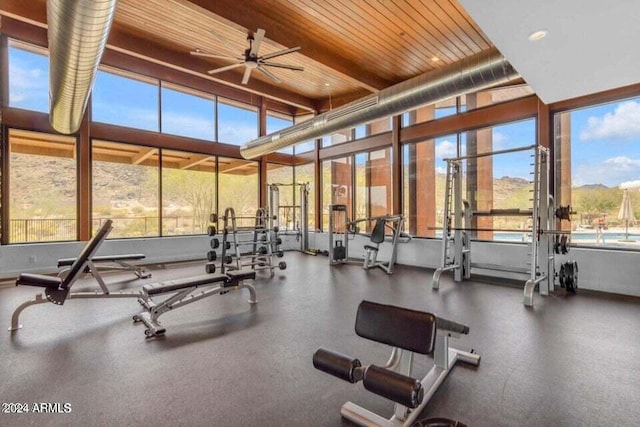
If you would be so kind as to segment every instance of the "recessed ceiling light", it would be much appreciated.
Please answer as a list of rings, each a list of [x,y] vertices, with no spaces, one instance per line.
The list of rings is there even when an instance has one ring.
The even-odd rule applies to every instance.
[[[546,30],[537,30],[529,35],[528,38],[531,41],[537,41],[542,39],[547,35],[548,31]]]
[[[329,87],[330,85],[330,83],[325,83],[324,85],[325,87]]]
[[[437,62],[441,59],[435,56],[434,56],[430,58],[432,59],[431,60],[435,62]]]

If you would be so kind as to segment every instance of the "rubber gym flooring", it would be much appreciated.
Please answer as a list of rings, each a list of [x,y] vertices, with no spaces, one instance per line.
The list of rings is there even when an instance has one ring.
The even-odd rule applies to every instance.
[[[360,358],[364,364],[386,362],[390,348],[355,336],[354,323],[357,304],[364,299],[433,312],[471,326],[470,335],[451,341],[451,346],[474,350],[483,357],[478,368],[457,365],[435,395],[422,416],[455,418],[471,426],[634,426],[640,425],[640,299],[578,291],[578,295],[567,295],[560,288],[550,297],[536,296],[533,310],[521,305],[522,288],[471,281],[456,285],[444,275],[439,292],[430,290],[431,271],[399,266],[392,277],[379,270],[365,271],[356,264],[329,268],[327,258],[288,253],[285,258],[290,268],[270,278],[263,276],[256,281],[259,303],[252,308],[247,302],[248,290],[214,296],[166,314],[160,318],[168,333],[163,339],[145,340],[142,324],[133,325],[131,317],[140,310],[135,299],[92,300],[70,300],[62,307],[46,304],[28,307],[21,316],[24,328],[13,335],[6,331],[13,309],[40,289],[24,287],[0,288],[0,357],[1,363],[0,400],[4,403],[70,403],[71,413],[0,414],[1,426],[134,426],[350,426],[338,413],[347,399],[390,417],[393,404],[364,390],[361,384],[353,385],[312,369],[312,353],[321,346]],[[147,282],[203,274],[203,262],[154,268],[152,280],[131,280],[111,289],[136,288]],[[429,358],[418,356],[414,376],[421,378],[432,366]],[[124,272],[107,275],[109,283],[135,277]],[[74,286],[75,291],[88,286],[92,279],[83,279]]]

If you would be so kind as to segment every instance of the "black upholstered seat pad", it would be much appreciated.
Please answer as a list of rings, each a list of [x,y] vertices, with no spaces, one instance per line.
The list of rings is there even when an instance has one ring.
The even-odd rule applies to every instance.
[[[16,282],[16,285],[23,285],[43,287],[48,288],[53,287],[58,288],[62,282],[61,278],[52,276],[37,274],[25,273],[21,273]]]
[[[122,255],[113,255],[95,256],[90,260],[93,262],[108,262],[123,261],[140,260],[145,258],[145,254],[126,254]],[[58,260],[58,267],[68,266],[73,264],[77,258],[65,258]]]
[[[423,354],[430,354],[434,348],[436,332],[436,318],[433,314],[394,306],[375,303],[365,300],[360,303],[356,318],[355,331],[359,336],[392,346]]]
[[[180,279],[145,285],[143,286],[143,290],[150,295],[166,293],[176,291],[187,288],[209,285],[227,280],[227,276],[219,274],[219,275],[206,274],[204,275],[196,276]]]
[[[230,281],[234,281],[249,280],[249,279],[254,280],[256,276],[256,274],[255,270],[249,271],[239,270],[241,271],[230,271],[226,273],[229,277]]]

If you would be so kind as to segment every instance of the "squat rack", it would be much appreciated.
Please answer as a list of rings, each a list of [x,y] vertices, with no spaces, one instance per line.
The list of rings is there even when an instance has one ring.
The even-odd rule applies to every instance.
[[[309,250],[309,209],[308,200],[310,188],[308,183],[272,183],[266,185],[268,198],[269,228],[274,229],[278,229],[279,235],[294,235],[300,243],[300,251],[309,254],[316,254]],[[294,195],[297,187],[299,196],[299,200],[298,204],[288,205],[280,205],[280,187],[293,187]],[[287,220],[281,221],[283,211]],[[288,224],[292,224],[291,229]]]
[[[523,303],[527,306],[532,306],[534,291],[537,285],[540,295],[547,295],[553,290],[555,271],[552,235],[556,232],[549,227],[554,212],[553,199],[549,194],[548,168],[549,149],[538,145],[531,145],[522,147],[444,159],[447,163],[444,211],[443,216],[441,266],[435,270],[432,281],[432,289],[438,289],[440,276],[445,271],[453,271],[454,282],[470,278],[472,268],[508,272],[528,275],[529,279],[525,282]],[[484,157],[524,151],[533,150],[533,169],[531,209],[492,209],[488,211],[472,211],[467,201],[462,199],[463,161]],[[484,228],[471,228],[471,221],[474,216],[524,216],[531,219],[531,228],[519,230],[511,230],[530,234],[528,267],[471,263],[471,247],[468,233],[474,231],[500,231],[500,229]]]

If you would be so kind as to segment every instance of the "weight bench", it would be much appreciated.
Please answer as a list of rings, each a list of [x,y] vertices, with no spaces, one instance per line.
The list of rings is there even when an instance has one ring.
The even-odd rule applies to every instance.
[[[79,255],[73,262],[64,278],[38,274],[22,273],[16,281],[16,286],[32,286],[44,288],[44,297],[41,292],[32,300],[27,301],[17,307],[12,316],[10,331],[14,331],[23,327],[19,323],[19,315],[27,306],[49,302],[62,306],[67,299],[90,298],[110,298],[137,297],[139,293],[128,291],[110,292],[103,280],[97,280],[100,288],[99,290],[88,292],[70,292],[72,286],[78,278],[80,273],[86,270],[97,271],[92,261],[93,257],[112,229],[112,220],[107,220],[87,243]]]
[[[225,294],[231,291],[244,288],[248,289],[250,295],[249,304],[257,304],[255,288],[251,285],[243,282],[247,280],[255,280],[255,271],[230,271],[225,274],[219,274],[215,275],[209,274],[187,278],[144,285],[140,292],[138,301],[146,311],[133,317],[134,323],[141,322],[147,326],[145,333],[147,338],[163,335],[167,331],[158,320],[161,315],[167,312],[216,294]],[[171,294],[161,302],[156,302],[152,298],[165,294]]]
[[[362,381],[365,389],[395,402],[394,415],[389,420],[349,401],[343,405],[341,411],[342,416],[359,425],[366,426],[411,426],[450,371],[459,360],[477,366],[480,360],[480,356],[471,352],[454,349],[448,346],[449,337],[456,337],[469,332],[469,327],[428,313],[363,300],[358,308],[355,326],[356,333],[361,337],[392,346],[393,350],[387,363],[383,366],[371,365],[363,366],[359,359],[321,348],[317,350],[313,356],[313,364],[315,368],[351,383]],[[435,365],[422,380],[414,379],[411,375],[414,353],[433,355]]]
[[[129,261],[138,261],[146,258],[144,254],[128,254],[124,255],[114,255],[94,256],[91,260],[95,270],[87,266],[83,272],[85,274],[89,273],[99,282],[103,280],[98,270],[112,270],[131,271],[140,279],[150,278],[152,275],[142,266],[133,264]],[[58,273],[58,277],[65,277],[69,270],[69,267],[75,262],[76,258],[64,258],[58,260],[58,268],[66,267]]]

